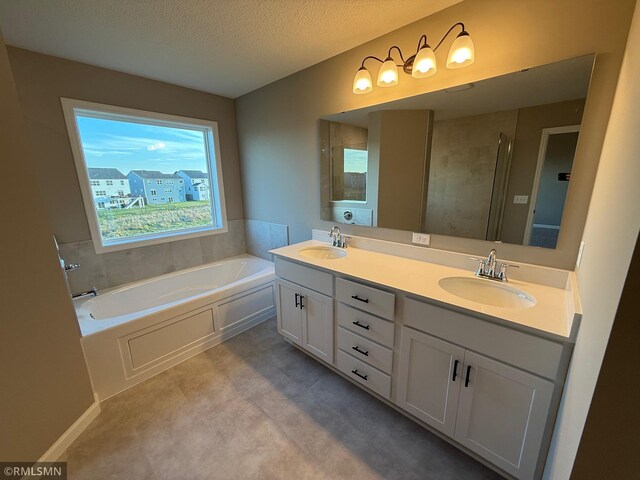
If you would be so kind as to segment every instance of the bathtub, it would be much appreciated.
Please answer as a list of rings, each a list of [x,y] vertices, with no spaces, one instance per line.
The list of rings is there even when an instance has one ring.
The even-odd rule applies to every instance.
[[[273,263],[250,255],[242,255],[220,261],[105,290],[99,296],[76,299],[74,303],[82,336],[81,341],[95,393],[101,401],[142,381],[275,315]]]

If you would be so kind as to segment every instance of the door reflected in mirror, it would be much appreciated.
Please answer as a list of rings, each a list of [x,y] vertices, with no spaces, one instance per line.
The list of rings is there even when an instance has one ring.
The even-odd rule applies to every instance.
[[[556,247],[559,236],[594,58],[589,55],[453,88],[329,116],[320,120],[322,218],[329,221],[551,248]]]

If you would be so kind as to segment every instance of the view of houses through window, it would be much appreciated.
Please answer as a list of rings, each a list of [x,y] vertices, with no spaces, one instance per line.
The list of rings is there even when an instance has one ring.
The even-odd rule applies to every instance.
[[[127,121],[111,114],[74,110],[79,141],[83,154],[91,197],[95,209],[103,244],[118,241],[221,226],[221,220],[216,218],[215,197],[212,187],[210,171],[212,162],[208,137],[211,133],[202,128],[180,128],[142,119]]]

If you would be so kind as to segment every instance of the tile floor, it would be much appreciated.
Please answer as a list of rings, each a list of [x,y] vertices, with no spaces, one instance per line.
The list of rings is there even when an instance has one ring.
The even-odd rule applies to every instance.
[[[102,403],[102,412],[69,449],[61,460],[67,460],[70,480],[137,479],[141,480],[254,479],[343,479],[354,480],[377,479],[465,480],[502,478],[493,472],[288,344],[278,335],[272,319],[165,372]]]

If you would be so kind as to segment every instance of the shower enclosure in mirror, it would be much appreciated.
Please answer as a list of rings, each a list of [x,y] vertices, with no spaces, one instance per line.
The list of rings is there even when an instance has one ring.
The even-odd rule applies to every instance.
[[[571,183],[571,174],[594,57],[589,55],[435,92],[328,116],[320,120],[322,219],[336,222],[553,248],[557,243],[565,200]]]

